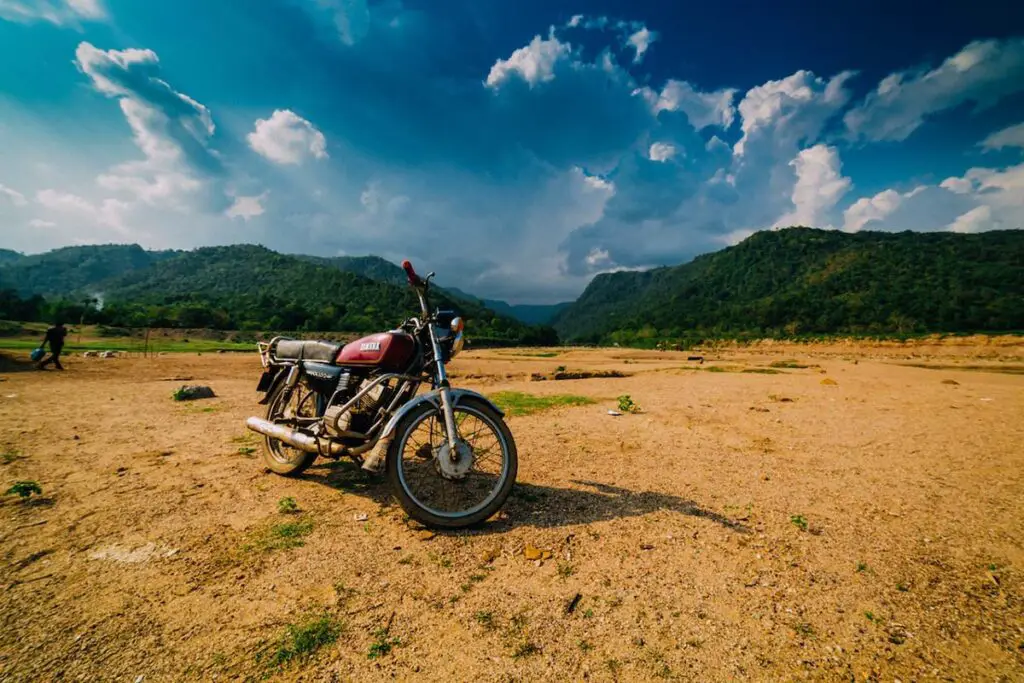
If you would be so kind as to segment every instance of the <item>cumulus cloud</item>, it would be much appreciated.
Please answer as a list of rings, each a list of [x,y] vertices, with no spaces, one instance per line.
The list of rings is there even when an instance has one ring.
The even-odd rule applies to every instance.
[[[974,233],[981,232],[987,229],[991,229],[993,223],[992,208],[987,205],[981,205],[971,210],[956,218],[947,228],[949,231],[961,233]]]
[[[104,21],[108,16],[101,0],[0,0],[0,19],[22,23],[29,23],[43,21],[59,26],[79,28],[82,21]]]
[[[831,227],[831,213],[841,198],[851,189],[852,181],[841,174],[841,163],[837,148],[821,144],[800,151],[790,164],[795,170],[797,179],[791,195],[793,210],[779,219],[776,224],[783,227],[794,226]]]
[[[700,92],[687,82],[670,79],[657,96],[650,90],[643,91],[656,113],[664,110],[684,112],[697,130],[712,126],[728,129],[734,121],[735,109],[732,104],[737,90],[729,88],[711,92]]]
[[[1024,123],[1020,123],[1006,128],[991,134],[982,141],[981,146],[987,150],[997,150],[1008,147],[1015,147],[1024,148]]]
[[[102,93],[117,98],[139,146],[149,157],[163,158],[184,156],[200,167],[208,165],[212,157],[207,144],[215,129],[210,112],[206,107],[183,93],[176,91],[160,76],[159,59],[153,51],[145,49],[101,50],[87,42],[82,42],[76,50],[76,66],[91,79],[95,88]]]
[[[739,103],[738,108],[742,121],[741,126],[742,136],[733,149],[738,156],[744,154],[751,140],[760,137],[770,137],[778,143],[786,145],[796,145],[803,141],[812,141],[817,138],[827,121],[838,113],[849,100],[849,93],[845,86],[847,81],[853,76],[853,72],[843,72],[826,81],[809,71],[801,70],[784,79],[771,81],[750,89]]]
[[[13,189],[0,184],[0,201],[5,201],[17,207],[22,207],[27,205],[27,200],[23,194]]]
[[[535,36],[528,45],[516,50],[506,59],[498,59],[491,68],[485,82],[488,87],[496,89],[513,78],[518,78],[527,83],[531,88],[539,83],[550,81],[555,78],[555,67],[559,60],[570,58],[570,45],[562,42],[552,32],[548,38],[544,39],[539,35]]]
[[[264,214],[265,210],[263,203],[268,195],[268,191],[255,196],[237,196],[232,204],[225,212],[225,216],[230,219],[239,218],[247,222],[251,219]]]
[[[975,232],[997,229],[1014,229],[1024,226],[1024,163],[1004,168],[971,168],[961,177],[950,177],[935,185],[922,185],[904,193],[889,189],[870,197],[857,200],[844,213],[844,229],[851,232],[863,229],[897,231],[905,230]]]
[[[628,36],[627,41],[635,50],[634,64],[641,62],[645,54],[650,46],[658,37],[657,33],[651,31],[645,26],[643,26]]]
[[[891,140],[904,140],[920,126],[928,116],[971,102],[979,109],[990,106],[1007,96],[1024,90],[1024,38],[974,41],[933,69],[921,69],[894,73],[884,78],[865,100],[845,115],[844,121],[852,137],[874,141]]]
[[[668,161],[676,155],[677,150],[672,144],[660,142],[656,142],[650,145],[648,155],[651,160],[661,162]]]
[[[254,131],[248,134],[247,139],[250,147],[264,157],[279,164],[292,165],[301,164],[306,158],[323,159],[328,157],[325,136],[312,123],[289,110],[275,110],[269,119],[257,119]]]
[[[892,189],[888,189],[873,196],[860,198],[844,211],[844,230],[848,232],[856,232],[872,221],[881,221],[894,212],[908,195],[904,195]]]

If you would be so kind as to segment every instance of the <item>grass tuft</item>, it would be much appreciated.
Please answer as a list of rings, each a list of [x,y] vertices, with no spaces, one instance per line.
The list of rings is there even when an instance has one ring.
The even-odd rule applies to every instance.
[[[304,546],[304,538],[313,531],[313,521],[306,519],[301,519],[293,522],[275,524],[254,534],[250,543],[244,547],[247,551],[270,552],[276,550],[289,549]]]
[[[554,408],[568,406],[580,406],[594,404],[594,400],[584,396],[567,394],[561,395],[538,396],[522,392],[504,391],[490,395],[491,400],[509,416],[524,416]]]
[[[300,662],[308,660],[316,651],[335,642],[343,630],[343,625],[336,618],[325,614],[306,618],[297,624],[288,625],[268,661],[271,666],[280,668],[293,662]]]

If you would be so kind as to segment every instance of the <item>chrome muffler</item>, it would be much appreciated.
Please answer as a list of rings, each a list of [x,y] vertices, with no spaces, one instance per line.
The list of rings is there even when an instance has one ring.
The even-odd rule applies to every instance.
[[[347,453],[348,449],[342,444],[319,438],[282,425],[273,423],[265,419],[253,416],[247,419],[246,424],[247,428],[264,436],[278,440],[297,449],[311,453],[316,453],[333,456],[339,456]]]

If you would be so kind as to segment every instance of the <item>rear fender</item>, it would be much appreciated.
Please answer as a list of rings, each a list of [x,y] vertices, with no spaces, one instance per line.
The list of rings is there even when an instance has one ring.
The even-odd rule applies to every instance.
[[[439,388],[415,398],[404,405],[394,414],[385,426],[380,436],[381,440],[390,438],[401,419],[411,411],[424,403],[431,403],[440,410],[441,404],[441,394]],[[480,393],[464,389],[449,389],[453,408],[458,406],[460,402],[468,398],[475,398],[487,404],[500,415],[504,417],[504,412],[488,398]]]
[[[267,371],[273,373],[272,378],[266,390],[264,395],[258,402],[259,405],[264,405],[268,403],[278,390],[281,385],[285,383],[289,374],[287,370],[286,366],[272,365],[268,367]]]

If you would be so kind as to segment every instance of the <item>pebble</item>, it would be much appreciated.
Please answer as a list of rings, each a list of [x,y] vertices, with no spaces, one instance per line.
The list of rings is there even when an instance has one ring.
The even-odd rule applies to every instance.
[[[424,541],[430,540],[436,536],[435,532],[428,529],[422,529],[417,534],[417,538]]]

